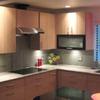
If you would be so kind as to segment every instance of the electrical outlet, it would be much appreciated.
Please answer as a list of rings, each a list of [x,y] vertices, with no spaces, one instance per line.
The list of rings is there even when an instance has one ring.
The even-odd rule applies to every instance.
[[[81,61],[83,60],[82,56],[79,56],[78,61],[82,62]]]

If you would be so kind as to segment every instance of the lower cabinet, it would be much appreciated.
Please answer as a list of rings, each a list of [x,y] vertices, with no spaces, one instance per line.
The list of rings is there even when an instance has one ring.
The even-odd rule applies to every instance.
[[[91,100],[90,97],[91,94],[95,93],[100,92],[100,76],[96,74],[89,74],[78,72],[71,71],[59,70],[52,70],[50,71],[42,72],[40,73],[27,76],[26,76],[23,78],[13,80],[5,82],[1,82],[0,85],[0,100],[38,100],[33,98],[36,98],[34,97],[42,96],[46,94],[52,93],[57,90],[60,90],[60,95],[65,95],[63,96],[68,97],[67,95],[74,97],[77,96],[76,98],[79,97],[79,99],[75,99],[76,100]],[[66,88],[67,90],[69,92],[66,92]],[[43,99],[45,100],[47,98]],[[74,99],[70,99],[73,100],[75,100]],[[59,100],[58,98],[57,100]],[[58,92],[57,93],[58,95]],[[86,96],[87,95],[89,96]]]
[[[58,73],[58,85],[59,89],[61,87],[69,87],[78,89],[82,90],[86,90],[87,80],[87,76],[83,73],[74,72],[68,71],[63,71],[59,70]]]
[[[100,75],[95,75],[89,74],[87,78],[89,79],[87,81],[88,85],[87,83],[88,90],[91,94],[95,93],[100,92]]]
[[[89,99],[90,97],[86,91],[87,89],[87,74],[78,72],[70,71],[60,70],[59,69],[57,73],[58,77],[57,79],[58,83],[58,87],[57,94],[58,100],[62,100],[63,99],[68,100],[66,99],[70,100],[68,99],[73,100],[91,100]]]
[[[56,88],[56,71],[50,71],[42,73],[29,76],[25,78],[25,91],[26,89],[25,96],[25,100],[33,100],[33,98],[35,98],[37,96],[44,95],[42,94],[48,93],[55,90]]]
[[[17,79],[19,80],[15,80],[1,83],[0,86],[0,100],[24,100],[24,79]]]

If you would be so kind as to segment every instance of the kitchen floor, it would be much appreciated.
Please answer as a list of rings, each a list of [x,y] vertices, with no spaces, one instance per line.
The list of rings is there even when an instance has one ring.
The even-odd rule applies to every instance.
[[[72,98],[74,99],[72,99],[60,97],[55,98],[57,99],[50,99],[51,100],[81,100],[79,99]],[[45,99],[41,99],[39,100],[49,100],[49,97],[48,99],[47,98]],[[84,100],[84,99],[83,98],[83,100]]]
[[[79,97],[81,98],[77,97],[70,97],[57,95],[55,91],[54,92],[48,93],[44,95],[40,96],[40,100],[91,100],[90,97],[89,93],[88,95],[87,92],[84,93],[86,93],[84,97]],[[75,94],[78,96],[79,96],[79,94]]]

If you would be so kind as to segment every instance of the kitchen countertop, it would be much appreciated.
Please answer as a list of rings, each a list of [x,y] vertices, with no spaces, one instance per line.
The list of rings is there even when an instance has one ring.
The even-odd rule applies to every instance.
[[[37,72],[25,75],[19,74],[8,72],[1,72],[0,75],[0,82],[3,82],[16,79],[28,76],[35,74],[37,74],[45,72],[52,70],[57,70],[55,69],[61,70],[70,71],[79,72],[93,74],[100,75],[100,73],[96,73],[95,71],[99,69],[92,69],[89,67],[84,66],[72,65],[66,65],[60,64],[62,65],[44,65],[40,67],[46,69],[47,69],[47,70],[39,72]]]
[[[14,73],[6,72],[1,72],[0,75],[0,82],[8,81],[11,80],[23,77],[23,75]]]

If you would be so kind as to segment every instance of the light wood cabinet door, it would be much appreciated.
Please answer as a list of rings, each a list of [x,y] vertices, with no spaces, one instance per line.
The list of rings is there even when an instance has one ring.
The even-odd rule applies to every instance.
[[[67,22],[69,21],[67,20],[68,14],[66,13],[58,13],[60,14],[56,14],[55,16],[56,20],[55,18],[56,22],[56,34],[68,34],[68,27],[69,27]]]
[[[77,12],[77,34],[80,35],[85,35],[86,31],[85,33],[85,15],[86,17],[85,12]]]
[[[62,87],[66,87],[79,89],[82,90],[86,90],[87,82],[87,77],[86,79],[87,76],[83,73],[74,72],[66,71],[58,71],[58,88]],[[80,84],[80,82],[81,82],[81,83]]]
[[[17,10],[17,27],[28,27],[26,28],[30,27],[28,28],[37,27],[38,29],[39,25],[39,12],[32,11],[24,10]]]
[[[0,86],[0,100],[25,100],[24,97],[24,79],[20,79],[12,81],[1,83]]]
[[[16,51],[16,10],[12,8],[2,7],[0,5],[0,53],[12,53]]]
[[[41,11],[40,16],[40,28],[44,30],[44,34],[41,34],[40,37],[40,41],[41,49],[45,49],[43,50],[48,49],[55,49],[56,47],[56,40],[55,27],[55,18],[54,14],[46,13],[42,13]]]
[[[81,35],[85,34],[85,13],[83,12],[75,12],[71,13],[60,13],[56,14],[56,34],[60,34],[75,35]]]

